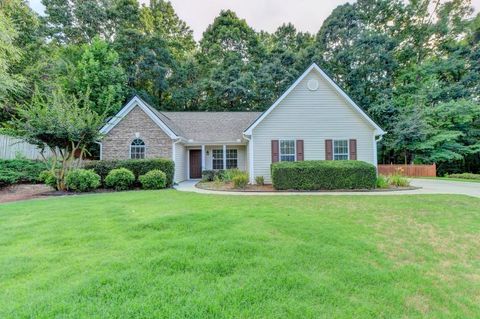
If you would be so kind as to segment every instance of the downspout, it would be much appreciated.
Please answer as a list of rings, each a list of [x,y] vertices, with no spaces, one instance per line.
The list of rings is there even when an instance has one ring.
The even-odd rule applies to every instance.
[[[380,135],[378,139],[375,138],[375,134],[374,137],[374,142],[375,140],[374,150],[374,158],[376,170],[377,172],[377,177],[378,175],[378,142],[379,142],[383,139],[383,135]]]
[[[173,181],[175,184],[176,180],[176,169],[177,165],[176,160],[176,144],[181,141],[181,138],[177,138],[176,140],[173,140],[172,147],[172,160],[174,163],[174,174]]]
[[[253,137],[251,136],[250,138],[245,135],[243,135],[243,139],[244,137],[248,142],[248,147],[249,173],[249,180],[250,184],[254,185],[253,162]]]

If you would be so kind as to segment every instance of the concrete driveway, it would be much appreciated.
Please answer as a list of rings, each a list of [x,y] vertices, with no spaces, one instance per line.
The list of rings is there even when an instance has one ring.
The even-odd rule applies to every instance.
[[[421,189],[415,191],[415,192],[425,194],[460,194],[473,196],[480,197],[480,183],[473,182],[453,181],[434,179],[411,179],[411,186],[422,187]]]
[[[390,196],[404,195],[427,194],[457,194],[473,196],[480,198],[480,183],[429,179],[411,179],[411,186],[420,187],[422,188],[414,190],[398,191],[372,192],[277,192],[240,192],[218,191],[205,190],[196,188],[195,185],[198,181],[188,181],[182,182],[174,188],[180,191],[193,192],[206,194],[250,196],[253,195],[278,196],[287,195],[367,195]]]

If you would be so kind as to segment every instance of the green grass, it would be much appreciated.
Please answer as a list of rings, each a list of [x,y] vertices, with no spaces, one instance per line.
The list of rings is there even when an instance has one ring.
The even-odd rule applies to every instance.
[[[0,205],[0,318],[333,318],[480,318],[480,200],[472,197],[443,195],[421,196],[225,196],[182,193],[170,190],[115,193],[36,200]]]

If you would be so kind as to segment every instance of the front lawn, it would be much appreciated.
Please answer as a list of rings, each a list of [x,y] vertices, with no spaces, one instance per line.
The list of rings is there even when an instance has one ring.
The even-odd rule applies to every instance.
[[[480,318],[480,200],[472,197],[443,195],[419,196],[228,196],[184,193],[171,190],[114,193],[34,200],[0,205],[0,318],[134,318],[370,318]]]

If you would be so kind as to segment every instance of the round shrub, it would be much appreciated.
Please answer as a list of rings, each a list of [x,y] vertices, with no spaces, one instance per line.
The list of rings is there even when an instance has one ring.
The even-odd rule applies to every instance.
[[[113,188],[116,190],[126,190],[130,188],[135,181],[135,177],[133,173],[129,170],[125,168],[119,168],[117,169],[113,169],[110,171],[105,179],[105,183],[107,187]]]
[[[142,174],[139,178],[140,183],[142,184],[142,188],[145,189],[161,189],[166,187],[166,174],[160,170],[152,170],[143,175]]]
[[[79,192],[85,192],[94,190],[100,186],[100,176],[92,170],[80,169],[76,169],[67,173],[65,178],[65,182],[67,189]]]
[[[38,182],[44,183],[44,184],[53,188],[56,188],[57,186],[57,180],[55,176],[51,171],[47,170],[45,170],[40,173],[37,179]]]

